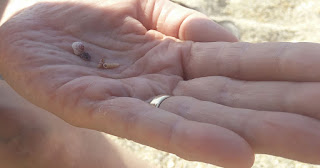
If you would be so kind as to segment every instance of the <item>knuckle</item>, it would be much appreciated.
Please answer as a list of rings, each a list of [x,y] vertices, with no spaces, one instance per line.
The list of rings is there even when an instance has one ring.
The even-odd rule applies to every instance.
[[[31,164],[35,166],[46,167],[50,165],[54,165],[54,162],[58,160],[62,162],[68,160],[72,160],[73,155],[70,151],[70,143],[69,145],[64,142],[74,135],[62,135],[61,131],[55,130],[45,125],[34,124],[26,123],[19,121],[12,121],[16,123],[10,127],[11,136],[7,136],[5,140],[0,139],[0,143],[4,144],[5,148],[4,152],[10,160],[19,163],[13,163],[11,164],[27,165]]]
[[[31,160],[34,158],[39,158],[37,157],[41,156],[40,152],[43,148],[44,140],[45,142],[46,133],[41,130],[32,128],[28,128],[24,129],[21,129],[18,134],[10,138],[7,142],[8,149],[8,153],[14,158],[18,160],[26,161]]]

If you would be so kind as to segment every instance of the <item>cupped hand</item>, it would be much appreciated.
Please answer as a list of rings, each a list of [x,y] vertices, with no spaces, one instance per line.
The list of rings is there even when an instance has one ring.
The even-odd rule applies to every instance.
[[[163,150],[177,154],[183,158],[207,162],[229,167],[236,165],[246,167],[253,163],[253,152],[245,140],[235,133],[219,126],[188,120],[171,112],[155,108],[145,101],[160,94],[171,94],[178,83],[184,79],[184,55],[187,55],[192,43],[180,40],[209,41],[237,41],[232,35],[200,13],[181,7],[169,1],[149,1],[127,0],[125,1],[86,1],[38,3],[24,10],[5,23],[1,28],[1,73],[11,86],[22,95],[35,104],[53,113],[73,125],[97,130],[133,140]],[[91,61],[86,61],[81,59],[73,53],[71,46],[74,41],[81,41],[85,46],[86,51],[91,55]],[[98,63],[102,57],[109,63],[118,63],[119,67],[112,69],[97,69]]]
[[[314,87],[319,78],[316,73],[308,74],[317,68],[316,55],[319,46],[315,44],[261,44],[255,45],[243,43],[196,43],[189,41],[237,41],[234,37],[204,16],[194,11],[183,8],[168,1],[127,0],[123,1],[57,2],[39,3],[19,13],[3,25],[0,30],[1,41],[0,70],[10,85],[22,95],[35,104],[53,113],[73,125],[97,130],[123,137],[163,150],[176,154],[186,159],[206,162],[225,167],[251,167],[253,160],[253,152],[276,155],[312,163],[319,163],[320,124],[316,104],[310,107],[311,101],[305,101],[305,97],[315,97]],[[91,61],[85,61],[74,55],[70,44],[76,41],[84,42],[87,51],[92,57]],[[160,94],[174,95],[163,102],[159,109],[149,105],[146,101]],[[119,67],[112,69],[102,69],[96,68],[101,57],[110,63],[118,63]],[[299,65],[302,55],[306,56]],[[254,82],[254,80],[275,82]],[[300,91],[298,95],[291,91]],[[285,80],[293,82],[276,82]]]

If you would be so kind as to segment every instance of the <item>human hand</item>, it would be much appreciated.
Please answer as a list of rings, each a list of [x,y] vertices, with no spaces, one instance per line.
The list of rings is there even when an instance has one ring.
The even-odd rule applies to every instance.
[[[288,113],[291,122],[287,125],[280,125],[271,129],[268,122],[262,122],[262,124],[245,124],[271,120],[268,115],[260,115],[255,111],[240,109],[234,109],[218,105],[213,102],[221,100],[212,98],[203,92],[202,88],[183,89],[198,82],[205,84],[220,77],[200,78],[211,75],[222,75],[237,78],[234,74],[239,69],[232,69],[240,57],[231,57],[242,51],[244,43],[229,44],[225,43],[203,43],[183,42],[179,40],[210,41],[220,41],[224,36],[226,41],[235,41],[233,37],[225,33],[220,29],[215,33],[215,26],[205,18],[176,20],[186,17],[163,14],[171,7],[161,8],[164,10],[150,12],[163,17],[154,20],[150,19],[152,15],[147,12],[153,5],[148,6],[144,9],[145,17],[138,17],[136,1],[130,3],[120,4],[110,6],[107,2],[86,4],[58,3],[41,4],[29,9],[12,19],[1,28],[0,34],[3,38],[1,42],[1,51],[6,51],[1,54],[1,71],[10,84],[21,94],[38,105],[45,108],[72,124],[77,126],[95,129],[123,137],[167,151],[177,154],[183,158],[206,162],[226,167],[250,167],[253,161],[252,149],[258,153],[266,153],[314,163],[318,163],[316,159],[319,135],[316,131],[320,124],[313,119]],[[90,63],[84,61],[72,54],[71,42],[82,40],[93,58]],[[161,109],[157,109],[150,106],[145,101],[159,94],[178,95],[168,99],[161,105]],[[121,67],[111,70],[102,70],[96,68],[97,63],[102,56],[113,62],[120,63]],[[206,115],[210,112],[214,116],[216,110],[221,110],[221,106],[225,110],[235,110],[243,115],[239,120],[237,115],[213,117]],[[293,143],[284,143],[291,139],[289,133],[308,135]],[[197,115],[187,110],[180,110],[188,107],[185,101],[199,109]],[[292,133],[293,126],[298,121],[306,125]],[[267,143],[265,138],[276,133],[280,136]],[[250,51],[259,53],[258,47],[254,46]],[[259,135],[255,129],[257,125],[263,131]],[[206,22],[208,26],[198,26],[199,22]],[[273,48],[268,48],[263,51],[274,52]],[[248,120],[252,116],[258,116],[256,120]],[[204,29],[210,30],[209,34],[203,34]],[[276,123],[282,123],[285,118],[280,118]],[[163,7],[171,3],[165,1],[156,2],[164,2]],[[255,78],[255,74],[247,78],[238,78],[245,79]],[[203,106],[199,100],[206,100]],[[172,32],[163,28],[173,28]],[[207,95],[207,100],[200,98]],[[315,129],[309,130],[308,125]],[[281,78],[284,80],[292,77]],[[186,97],[189,93],[192,97]],[[250,100],[245,103],[250,104]],[[269,45],[265,44],[262,48]]]
[[[196,12],[182,8],[168,1],[130,1],[90,1],[73,3],[67,2],[45,3],[38,4],[25,10],[4,24],[1,28],[1,72],[5,78],[19,93],[41,107],[46,109],[72,124],[77,126],[94,129],[130,139],[167,151],[178,154],[184,158],[212,163],[229,167],[234,166],[238,167],[251,165],[253,161],[253,154],[248,144],[241,137],[229,130],[215,126],[186,120],[170,112],[155,108],[149,105],[145,101],[159,94],[171,94],[177,83],[183,79],[183,59],[193,42],[184,42],[180,40],[209,41],[237,41],[234,37],[202,15]],[[93,58],[91,62],[83,61],[73,54],[71,44],[75,41],[82,41]],[[120,67],[110,70],[105,70],[96,68],[101,57],[105,57],[107,61],[119,63]]]

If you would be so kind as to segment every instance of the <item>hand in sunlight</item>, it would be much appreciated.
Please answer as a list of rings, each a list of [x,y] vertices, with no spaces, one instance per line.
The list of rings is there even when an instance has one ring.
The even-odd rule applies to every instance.
[[[194,43],[220,41],[235,42],[236,38],[200,13],[187,9],[165,0],[147,0],[97,1],[54,2],[40,3],[26,9],[9,20],[0,29],[1,42],[0,69],[7,82],[20,94],[35,104],[58,116],[73,125],[105,132],[176,154],[185,159],[205,162],[225,167],[250,167],[254,159],[253,153],[265,153],[313,163],[320,163],[315,156],[319,156],[320,124],[315,115],[304,116],[291,113],[290,108],[282,108],[283,101],[278,102],[276,91],[290,84],[283,82],[252,82],[256,80],[309,80],[308,76],[294,76],[286,72],[294,69],[281,69],[282,75],[276,72],[277,59],[267,56],[276,51],[288,50],[287,45],[270,44],[254,45],[243,43]],[[74,41],[82,41],[91,57],[91,61],[84,61],[74,54],[71,46]],[[163,102],[159,109],[148,104],[148,100],[160,94],[174,95]],[[118,63],[119,67],[112,69],[100,69],[96,67],[102,57],[108,63]],[[293,135],[299,137],[292,142]],[[312,47],[311,44],[304,47]],[[272,91],[266,91],[265,87]],[[263,101],[265,97],[269,101]]]

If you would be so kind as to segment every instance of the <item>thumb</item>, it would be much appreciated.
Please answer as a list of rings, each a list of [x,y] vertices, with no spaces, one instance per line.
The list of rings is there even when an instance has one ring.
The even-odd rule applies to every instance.
[[[145,12],[142,13],[146,14],[141,18],[142,23],[146,26],[147,29],[151,29],[156,30],[168,36],[172,36],[177,38],[181,40],[189,40],[199,42],[214,42],[219,41],[234,42],[239,41],[234,35],[224,28],[218,24],[213,21],[205,15],[199,12],[182,6],[170,1],[166,0],[156,0],[154,1],[145,1],[147,4],[144,9]]]

